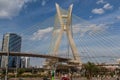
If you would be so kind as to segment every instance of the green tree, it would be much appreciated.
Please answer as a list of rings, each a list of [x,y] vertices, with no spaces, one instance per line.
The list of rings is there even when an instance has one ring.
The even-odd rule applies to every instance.
[[[91,80],[93,76],[98,74],[99,70],[99,69],[100,68],[93,63],[89,62],[83,65],[83,69],[85,70],[85,76],[86,76],[88,80]]]
[[[21,68],[23,69],[18,69],[18,75],[20,75],[25,72],[25,69]]]

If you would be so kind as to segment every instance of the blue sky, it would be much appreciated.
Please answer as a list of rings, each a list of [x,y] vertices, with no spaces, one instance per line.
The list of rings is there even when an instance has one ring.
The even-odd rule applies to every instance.
[[[33,44],[35,49],[29,51],[40,52],[35,50],[44,50],[41,52],[46,52],[45,48],[46,46],[42,43],[50,44],[50,38],[49,33],[51,33],[53,24],[54,22],[54,16],[56,13],[55,3],[57,3],[64,9],[68,9],[69,5],[71,4],[75,5],[73,7],[73,14],[76,15],[73,21],[76,22],[72,25],[74,26],[73,33],[76,34],[75,39],[75,41],[78,47],[80,52],[87,52],[89,51],[93,56],[102,54],[105,55],[111,55],[116,54],[114,55],[120,56],[119,49],[120,51],[120,36],[119,38],[120,32],[120,0],[10,0],[12,1],[6,0],[0,0],[0,49],[1,47],[2,40],[3,34],[4,34],[8,32],[13,32],[19,34],[23,37],[22,49],[22,51],[27,51],[32,48],[33,48]],[[84,56],[88,56],[87,53],[85,54],[80,54]],[[85,44],[80,43],[81,40]],[[78,38],[82,39],[80,40],[80,42]],[[85,23],[87,24],[89,25],[85,25]],[[31,44],[31,45],[28,44],[32,43]],[[34,46],[37,45],[37,47]],[[27,46],[24,45],[29,45]]]

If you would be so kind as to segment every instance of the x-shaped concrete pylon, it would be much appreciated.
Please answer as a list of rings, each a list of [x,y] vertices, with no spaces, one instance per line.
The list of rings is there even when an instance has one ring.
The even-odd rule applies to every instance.
[[[57,40],[56,40],[53,52],[53,54],[57,56],[58,51],[61,39],[62,39],[63,32],[65,31],[67,35],[71,49],[73,54],[74,60],[80,62],[81,63],[80,57],[76,46],[72,36],[71,28],[70,27],[71,23],[72,9],[73,5],[70,5],[69,10],[68,8],[68,13],[67,14],[63,14],[61,13],[59,5],[56,3],[57,15],[57,16],[59,20],[60,26],[61,26],[59,34]],[[66,19],[66,22],[63,21],[63,18]]]

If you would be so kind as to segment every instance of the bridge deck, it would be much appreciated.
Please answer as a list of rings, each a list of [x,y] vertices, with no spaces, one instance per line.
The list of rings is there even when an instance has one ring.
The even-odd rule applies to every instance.
[[[0,56],[5,55],[6,57],[8,53],[9,53],[10,56],[18,56],[31,57],[43,58],[47,58],[54,59],[52,58],[57,59],[64,61],[71,60],[67,58],[64,58],[56,56],[49,55],[43,54],[39,54],[31,53],[21,52],[0,52]]]

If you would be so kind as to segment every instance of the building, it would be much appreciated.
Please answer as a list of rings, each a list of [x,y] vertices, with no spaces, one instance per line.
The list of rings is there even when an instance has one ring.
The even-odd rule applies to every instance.
[[[120,64],[120,59],[117,59],[117,63]]]
[[[21,39],[22,41],[21,36],[18,35],[14,33],[6,33],[3,37],[2,47],[2,51],[9,52],[20,52],[21,50]],[[20,67],[21,63],[20,65],[20,57],[14,56],[9,56],[9,58],[6,57],[8,56],[2,56],[1,63],[1,67],[4,68],[6,67],[7,61],[8,59],[8,67],[12,67],[13,68],[17,66],[18,67]]]
[[[29,68],[30,66],[30,58],[28,57],[22,57],[21,60],[21,68]]]

